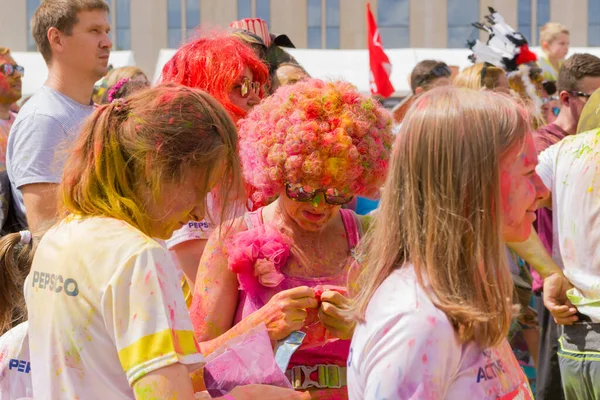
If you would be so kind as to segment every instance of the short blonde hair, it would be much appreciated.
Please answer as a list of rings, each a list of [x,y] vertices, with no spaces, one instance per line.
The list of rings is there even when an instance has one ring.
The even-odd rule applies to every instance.
[[[465,88],[478,90],[483,88],[486,89],[493,90],[498,86],[498,82],[501,76],[507,74],[504,70],[495,66],[488,64],[485,70],[484,76],[482,78],[482,72],[485,65],[484,63],[477,63],[463,70],[454,78],[453,83],[455,86]]]
[[[0,47],[0,56],[9,56],[10,54],[10,48]]]
[[[540,28],[540,44],[545,42],[551,44],[561,34],[565,34],[570,35],[570,33],[566,26],[560,23],[556,22],[549,22]]]

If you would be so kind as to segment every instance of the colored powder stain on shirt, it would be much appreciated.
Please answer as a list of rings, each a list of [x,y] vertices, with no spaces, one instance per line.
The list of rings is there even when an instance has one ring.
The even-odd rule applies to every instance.
[[[148,271],[145,276],[144,280],[145,284],[148,284],[150,280],[151,275],[151,271]]]
[[[422,361],[424,364],[428,362],[428,359],[427,354],[423,354],[422,359]]]

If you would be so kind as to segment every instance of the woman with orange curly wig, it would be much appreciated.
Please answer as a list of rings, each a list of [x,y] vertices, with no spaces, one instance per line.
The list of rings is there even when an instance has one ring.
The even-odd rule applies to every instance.
[[[345,366],[354,325],[341,315],[349,303],[345,294],[353,252],[368,220],[340,207],[359,195],[370,195],[380,187],[386,175],[392,141],[390,116],[376,101],[361,95],[348,83],[313,79],[282,87],[252,110],[240,124],[240,155],[246,181],[257,189],[253,201],[272,201],[269,205],[238,219],[227,236],[214,232],[209,240],[198,270],[192,306],[190,310],[196,335],[203,353],[209,354],[226,341],[264,323],[273,341],[285,340],[291,334],[303,336],[302,344],[290,361],[287,374],[295,389],[313,389],[315,398],[347,398],[345,374]]]
[[[241,39],[227,32],[211,31],[201,35],[196,39],[184,44],[162,69],[162,81],[204,90],[214,97],[225,109],[235,122],[244,117],[251,108],[259,103],[263,96],[263,88],[268,79],[268,69],[251,47]],[[210,194],[207,200],[207,210],[208,218],[196,221],[190,221],[174,234],[167,242],[167,246],[174,254],[191,287],[193,287],[197,269],[208,238],[218,224],[218,212],[213,209],[214,199]],[[188,304],[191,300],[191,290],[184,284],[184,290]]]

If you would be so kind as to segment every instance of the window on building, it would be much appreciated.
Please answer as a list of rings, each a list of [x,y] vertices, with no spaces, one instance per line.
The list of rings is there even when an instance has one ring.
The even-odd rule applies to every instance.
[[[240,20],[246,18],[251,18],[252,16],[252,1],[250,0],[238,0],[237,3],[237,14],[238,20]]]
[[[37,8],[39,7],[41,0],[27,0],[26,4],[27,20],[27,28],[28,34],[27,32],[28,38],[27,43],[28,51],[37,51],[37,47],[35,42],[31,33],[31,20]]]
[[[270,0],[255,0],[256,2],[256,18],[260,18],[267,22],[267,25],[270,26]]]
[[[331,49],[340,49],[340,0],[326,0],[326,48]]]
[[[532,36],[531,27],[532,14],[531,3],[532,0],[518,0],[518,31],[525,36],[529,43],[531,43]]]
[[[549,0],[537,0],[537,37],[536,44],[539,45],[539,34],[541,27],[550,21],[550,7]]]
[[[186,16],[185,14],[186,22],[186,38],[190,38],[194,37],[197,28],[200,24],[200,0],[186,0]]]
[[[403,48],[410,47],[410,38],[409,25],[410,13],[409,0],[379,0],[377,3],[377,23],[382,43],[385,48]]]
[[[114,9],[116,20],[116,43],[113,44],[113,48],[117,50],[131,50],[131,37],[130,20],[131,22],[130,13],[130,0],[116,0],[115,11]]]
[[[463,48],[467,47],[467,41],[477,39],[479,34],[478,29],[472,26],[472,23],[479,21],[479,0],[448,0],[447,4],[448,30],[448,48]]]
[[[600,0],[588,0],[588,46],[600,46]]]
[[[308,38],[308,48],[322,48],[322,13],[321,0],[307,0],[307,18],[308,26],[307,30]]]
[[[168,0],[167,5],[168,11],[167,9],[168,39],[168,44],[169,48],[175,49],[179,47],[182,41],[182,13],[181,0]]]

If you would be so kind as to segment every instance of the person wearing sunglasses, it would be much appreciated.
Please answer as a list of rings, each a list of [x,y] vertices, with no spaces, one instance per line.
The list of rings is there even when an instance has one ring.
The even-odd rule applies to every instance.
[[[16,113],[11,110],[12,105],[21,98],[22,88],[22,78],[24,74],[24,68],[16,63],[12,57],[9,49],[0,47],[0,161],[4,166],[6,158],[6,150],[8,135],[11,127],[16,117]]]
[[[575,54],[566,60],[559,71],[558,79],[554,96],[558,96],[560,110],[554,122],[550,123],[534,132],[533,135],[538,155],[551,146],[560,142],[565,138],[576,133],[581,114],[590,94],[600,87],[600,58],[590,54]],[[541,399],[549,399],[562,398],[562,389],[560,384],[561,380],[561,374],[559,369],[557,352],[558,344],[558,328],[550,313],[542,304],[542,280],[536,272],[532,270],[533,282],[533,290],[536,300],[539,326],[542,327],[540,334],[539,359],[536,381],[536,398]],[[548,252],[552,254],[555,262],[562,266],[562,256],[557,252],[558,240],[553,227],[553,211],[546,208],[540,208],[537,212],[537,219],[534,224],[541,241]],[[554,88],[547,83],[543,85],[546,92],[550,94]]]
[[[392,139],[390,114],[375,101],[359,94],[351,84],[308,79],[279,89],[250,112],[240,124],[240,156],[246,181],[256,188],[252,201],[270,204],[233,221],[230,233],[212,232],[200,263],[190,312],[202,353],[208,354],[227,341],[264,323],[272,341],[284,340],[296,330],[306,334],[299,349],[291,358],[286,374],[295,388],[326,392],[313,393],[313,398],[347,399],[345,366],[354,325],[342,316],[342,310],[349,305],[345,294],[354,251],[368,220],[340,207],[359,195],[371,196],[380,188],[387,173]]]
[[[11,190],[6,167],[6,154],[9,132],[17,116],[16,112],[13,111],[15,104],[21,97],[22,91],[22,78],[24,74],[24,68],[18,65],[12,57],[9,49],[0,47],[0,230],[8,229],[12,226],[12,222],[9,222],[9,206],[11,198]]]

